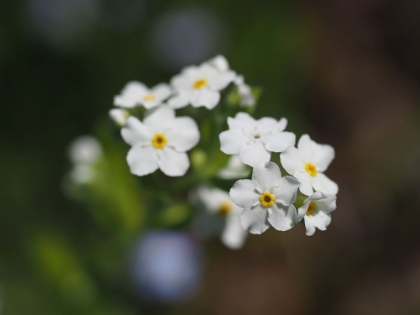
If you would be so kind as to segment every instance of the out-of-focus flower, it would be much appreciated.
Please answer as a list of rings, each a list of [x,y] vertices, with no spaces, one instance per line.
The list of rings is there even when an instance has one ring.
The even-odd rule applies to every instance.
[[[231,156],[226,167],[220,170],[217,175],[219,178],[226,179],[234,179],[247,177],[250,173],[250,168],[248,167],[243,163],[238,155],[235,155]]]
[[[293,205],[296,199],[297,191],[300,184],[296,179],[290,176],[281,177],[281,173],[277,164],[270,162],[260,162],[253,168],[252,180],[238,180],[230,190],[230,196],[232,200],[236,205],[245,209],[241,215],[241,223],[243,228],[254,234],[260,234],[267,230],[270,223],[276,230],[285,231],[291,229],[298,221],[296,209]]]
[[[102,149],[100,144],[94,137],[86,135],[87,136],[81,136],[76,139],[70,144],[69,151],[70,160],[75,164],[92,164],[96,162],[102,154]]]
[[[213,109],[220,101],[220,93],[219,91],[225,88],[234,80],[235,76],[234,72],[219,72],[213,67],[207,64],[204,64],[200,66],[192,66],[185,69],[171,80],[171,85],[177,94],[167,102],[172,108],[181,108],[190,104],[195,107],[199,107],[204,106],[209,109]]]
[[[310,236],[315,233],[315,228],[318,228],[320,230],[325,231],[331,221],[331,217],[330,213],[336,209],[336,199],[337,199],[335,195],[325,194],[319,191],[314,193],[310,196],[304,201],[304,205],[298,209],[298,214],[299,220],[304,219],[306,230],[306,235]]]
[[[240,222],[240,216],[243,209],[235,205],[231,200],[228,193],[222,190],[215,188],[200,187],[197,191],[198,198],[205,207],[207,214],[200,219],[205,220],[206,224],[201,226],[204,228],[209,228],[204,226],[212,224],[211,220],[208,220],[209,216],[213,216],[216,220],[221,222],[215,222],[218,226],[222,225],[223,229],[221,233],[221,240],[223,244],[232,249],[237,249],[242,247],[246,237],[247,233],[246,231],[242,229]]]
[[[251,87],[245,83],[244,78],[242,75],[238,75],[234,80],[234,84],[237,86],[238,92],[241,98],[240,105],[244,107],[253,106],[257,103],[256,102],[254,95],[253,95]]]
[[[73,167],[69,175],[72,182],[76,184],[88,184],[93,180],[94,176],[94,171],[93,166],[102,155],[103,154],[101,145],[94,137],[90,136],[81,136],[72,142],[69,148],[69,155],[70,159],[73,164]]]
[[[335,156],[335,151],[330,145],[322,145],[315,142],[307,135],[303,135],[299,140],[297,148],[290,146],[282,153],[280,157],[282,165],[287,172],[297,178],[301,183],[300,191],[304,194],[308,196],[312,195],[313,189],[327,193],[335,195],[338,193],[338,188],[337,184],[328,178],[323,172],[325,172]]]
[[[176,70],[192,64],[197,64],[218,52],[221,51],[227,42],[227,37],[228,31],[218,17],[209,10],[202,7],[187,7],[167,12],[161,17],[153,28],[152,37],[153,42],[151,43],[153,56],[152,60],[156,61],[158,65],[164,67],[165,70],[172,69]]]
[[[151,231],[144,234],[136,246],[132,263],[133,280],[140,296],[146,300],[153,300],[159,302],[174,302],[191,299],[196,293],[200,283],[202,272],[202,249],[197,242],[193,241],[188,234],[179,232],[161,231]]]
[[[286,128],[287,120],[284,118],[278,121],[273,118],[266,117],[256,120],[248,114],[240,112],[234,118],[228,117],[229,130],[220,133],[221,151],[227,154],[239,154],[243,163],[252,166],[261,161],[269,162],[271,156],[271,152],[281,152],[290,146],[293,146],[295,142],[295,137],[294,133],[282,131]]]
[[[159,84],[151,89],[139,82],[134,81],[128,83],[124,88],[120,95],[116,96],[114,99],[114,105],[127,108],[131,108],[142,105],[147,109],[155,107],[162,104],[172,93],[171,88],[166,84]]]
[[[127,111],[123,109],[115,109],[117,108],[109,110],[109,115],[110,117],[118,126],[123,127],[124,127],[128,118],[130,117],[130,113]]]
[[[148,112],[143,122],[132,116],[128,118],[126,125],[121,131],[122,136],[126,143],[132,146],[127,156],[127,161],[130,167],[131,173],[139,176],[143,176],[152,173],[160,168],[165,175],[172,176],[181,176],[185,174],[190,165],[188,156],[185,152],[190,150],[198,143],[200,136],[197,125],[193,119],[189,117],[175,117],[175,110],[165,105]]]
[[[211,65],[221,72],[228,72],[230,69],[229,64],[227,60],[224,56],[220,55],[217,55],[217,56],[209,60],[207,63]]]

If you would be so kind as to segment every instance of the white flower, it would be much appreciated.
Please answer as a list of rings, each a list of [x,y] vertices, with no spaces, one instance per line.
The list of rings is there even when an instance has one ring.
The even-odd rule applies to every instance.
[[[315,227],[323,231],[327,228],[331,221],[331,217],[330,213],[336,209],[336,195],[325,194],[319,191],[314,193],[310,196],[304,201],[304,205],[298,209],[298,216],[300,221],[303,217],[306,228],[306,235],[310,236],[315,233]]]
[[[241,223],[243,228],[254,234],[261,234],[269,228],[270,224],[276,229],[282,231],[290,230],[298,221],[296,209],[293,205],[296,199],[297,191],[300,184],[296,179],[290,176],[281,177],[281,173],[277,164],[270,162],[260,162],[253,168],[252,180],[240,180],[236,182],[230,191],[230,196],[232,200],[236,205],[245,209],[241,215]]]
[[[189,117],[175,117],[175,113],[173,109],[165,105],[147,113],[143,122],[132,116],[128,118],[126,125],[121,131],[123,139],[132,147],[128,153],[127,160],[132,174],[142,176],[155,172],[159,167],[167,176],[181,176],[185,174],[190,165],[188,155],[184,152],[188,151],[198,143],[200,136],[198,128],[194,120]]]
[[[220,226],[222,227],[221,234],[221,240],[223,244],[232,249],[237,249],[242,247],[248,233],[241,227],[240,220],[240,216],[243,209],[235,205],[231,200],[228,193],[222,190],[215,188],[200,187],[197,192],[198,197],[204,206],[207,213],[207,215],[200,219],[206,224],[202,224],[201,228],[210,229]]]
[[[239,75],[235,78],[234,83],[237,87],[238,91],[239,96],[240,94],[241,100],[240,105],[244,107],[253,106],[257,103],[256,102],[254,95],[253,96],[251,87],[244,82],[244,77],[241,75]]]
[[[70,178],[73,183],[81,185],[90,183],[94,178],[95,177],[95,173],[94,169],[92,165],[86,164],[75,164],[69,174]]]
[[[238,155],[235,155],[231,156],[226,167],[222,169],[218,172],[217,176],[222,179],[236,179],[240,178],[249,177],[248,176],[250,172],[250,168],[248,167],[243,163]]]
[[[312,140],[308,135],[303,135],[300,139],[297,148],[291,146],[282,153],[280,157],[282,165],[287,172],[297,178],[301,183],[300,191],[304,194],[308,196],[312,195],[313,189],[328,193],[335,195],[338,193],[338,185],[322,173],[325,172],[335,156],[334,150],[331,146],[318,144]]]
[[[92,164],[96,162],[102,155],[102,148],[98,141],[94,137],[86,135],[87,136],[81,136],[76,139],[70,144],[69,151],[69,155],[70,159],[73,164]]]
[[[220,133],[221,151],[227,154],[239,154],[243,163],[252,166],[261,161],[270,162],[271,152],[281,152],[290,146],[293,146],[295,142],[295,135],[290,132],[283,132],[287,124],[285,117],[278,121],[273,118],[266,117],[256,120],[247,113],[238,113],[234,118],[228,117],[229,130]]]
[[[220,101],[220,93],[219,91],[225,88],[232,82],[235,77],[235,73],[230,71],[224,72],[220,72],[214,67],[206,63],[199,66],[192,66],[185,69],[171,80],[171,84],[177,95],[170,99],[167,103],[174,108],[181,108],[190,104],[195,107],[199,107],[204,106],[209,109],[213,109]]]
[[[162,104],[172,93],[171,88],[166,84],[160,84],[150,89],[146,86],[139,82],[134,81],[128,83],[123,89],[122,93],[114,98],[114,105],[126,108],[131,108],[142,105],[147,109],[155,107]]]
[[[121,127],[125,126],[127,120],[130,116],[129,112],[123,109],[112,109],[109,111],[109,115],[112,120],[118,125]]]

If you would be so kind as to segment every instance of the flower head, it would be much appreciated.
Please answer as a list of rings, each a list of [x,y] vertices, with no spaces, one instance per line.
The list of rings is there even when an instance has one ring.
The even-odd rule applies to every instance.
[[[213,109],[220,101],[220,93],[219,91],[227,87],[235,78],[235,73],[231,71],[222,72],[210,64],[205,63],[199,66],[192,66],[185,69],[171,80],[171,85],[177,94],[167,102],[172,108],[181,108],[190,104],[195,107],[199,107],[203,106],[209,109]]]
[[[220,133],[221,151],[227,154],[239,154],[243,163],[252,166],[261,161],[270,162],[271,152],[281,152],[290,146],[293,146],[295,142],[295,135],[290,132],[284,132],[288,121],[284,118],[278,121],[273,118],[266,117],[256,120],[247,113],[240,112],[234,118],[228,117],[229,130]]]
[[[250,168],[243,163],[238,155],[235,155],[231,156],[226,167],[220,170],[217,174],[218,177],[222,179],[236,179],[241,178],[248,177],[250,173]]]
[[[298,216],[300,221],[303,217],[306,228],[306,234],[309,236],[314,235],[316,228],[323,231],[327,228],[331,221],[331,217],[330,213],[336,209],[336,195],[325,194],[319,191],[314,193],[310,196],[304,201],[304,205],[298,209]]]
[[[190,150],[198,143],[200,136],[198,128],[194,120],[189,117],[175,117],[175,113],[173,109],[165,105],[147,113],[143,122],[132,116],[128,118],[126,125],[121,131],[123,139],[132,147],[128,153],[127,157],[127,161],[133,174],[143,176],[154,172],[159,168],[165,174],[169,176],[181,176],[185,174],[190,165],[188,156],[185,152]]]
[[[253,168],[252,180],[240,180],[236,182],[230,191],[230,197],[237,206],[245,208],[241,215],[241,223],[243,228],[254,234],[260,234],[267,230],[271,224],[276,229],[282,231],[290,230],[298,221],[296,209],[293,205],[296,199],[297,191],[300,184],[296,179],[290,176],[281,177],[281,173],[277,164],[270,162],[260,162]]]
[[[253,106],[256,104],[256,101],[250,86],[244,82],[244,77],[241,75],[239,75],[235,78],[234,83],[237,87],[238,91],[239,96],[240,94],[241,100],[240,105],[244,107]]]
[[[119,95],[114,98],[114,105],[126,108],[131,108],[142,105],[147,109],[155,107],[162,104],[172,93],[171,88],[166,84],[160,84],[150,89],[142,83],[133,81],[128,83],[124,88],[120,95]]]
[[[336,195],[338,191],[338,187],[336,183],[330,180],[323,172],[326,171],[329,165],[335,157],[334,149],[328,145],[322,145],[315,142],[307,135],[303,135],[300,139],[297,148],[291,146],[282,153],[280,157],[282,165],[287,172],[297,178],[301,183],[300,191],[304,194],[308,196],[312,195],[313,189],[331,194]]]
[[[197,195],[199,199],[204,206],[207,214],[201,220],[206,224],[202,224],[201,228],[212,229],[217,229],[220,225],[223,229],[220,231],[222,243],[228,247],[233,249],[237,249],[242,247],[248,233],[241,227],[240,220],[240,216],[243,209],[235,205],[231,200],[228,193],[222,190],[216,188],[200,187],[197,191]]]

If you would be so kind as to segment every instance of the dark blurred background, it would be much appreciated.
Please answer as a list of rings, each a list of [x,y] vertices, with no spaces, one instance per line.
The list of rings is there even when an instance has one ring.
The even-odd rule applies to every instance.
[[[420,314],[420,112],[420,2],[416,0],[361,0],[279,1],[221,0],[204,1],[162,0],[1,0],[0,6],[0,102],[2,107],[0,130],[0,165],[2,185],[0,192],[0,311],[6,315],[41,314],[292,314]],[[113,99],[127,81],[137,79],[150,86],[169,79],[186,65],[197,64],[220,53],[227,57],[233,69],[245,75],[247,83],[263,87],[263,92],[256,116],[288,117],[290,131],[310,134],[316,142],[330,144],[336,148],[336,159],[326,174],[339,184],[338,208],[327,231],[307,238],[301,225],[286,233],[270,230],[261,236],[250,236],[244,248],[238,251],[227,250],[217,240],[203,244],[182,234],[174,246],[188,246],[195,284],[186,288],[192,292],[175,299],[150,299],[135,282],[144,262],[136,264],[136,241],[144,232],[140,227],[130,233],[98,227],[87,207],[68,198],[62,188],[62,179],[71,167],[67,155],[68,143],[81,134],[93,134],[105,122]]]

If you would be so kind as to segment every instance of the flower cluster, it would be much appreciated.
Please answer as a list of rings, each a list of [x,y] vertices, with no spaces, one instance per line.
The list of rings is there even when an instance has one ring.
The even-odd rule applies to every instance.
[[[288,122],[286,118],[264,117],[256,120],[252,115],[258,102],[253,89],[245,83],[243,76],[230,69],[228,62],[224,57],[218,56],[197,66],[189,66],[172,78],[169,84],[161,83],[151,88],[139,82],[129,82],[114,99],[115,108],[110,111],[110,116],[121,129],[122,139],[131,147],[128,151],[127,161],[131,174],[143,176],[155,173],[158,169],[165,175],[171,177],[183,177],[175,181],[154,176],[149,185],[141,185],[145,193],[150,185],[153,196],[162,196],[162,204],[170,205],[171,209],[188,209],[181,196],[190,195],[187,203],[201,210],[192,222],[195,230],[204,235],[218,234],[225,245],[231,248],[241,248],[248,233],[261,234],[271,226],[278,231],[287,231],[300,222],[305,224],[307,236],[314,234],[316,228],[324,231],[331,222],[331,212],[335,210],[338,186],[324,174],[336,154],[331,146],[318,144],[307,135],[301,136],[297,144],[295,134],[286,130]],[[225,96],[226,104],[217,106]],[[248,177],[252,170],[251,179],[238,179]],[[280,167],[287,173],[283,177]],[[229,161],[226,155],[231,155]]]

